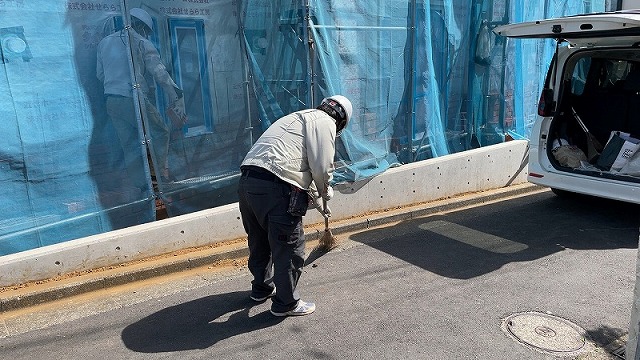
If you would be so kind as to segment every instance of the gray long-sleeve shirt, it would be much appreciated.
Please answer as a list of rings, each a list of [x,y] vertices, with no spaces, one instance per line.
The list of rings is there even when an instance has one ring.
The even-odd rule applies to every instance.
[[[334,167],[333,163],[335,152],[336,127],[334,119],[321,110],[310,109],[292,113],[279,119],[271,125],[255,143],[244,159],[241,165],[250,165],[265,168],[283,180],[305,190],[319,191],[319,195],[325,195],[333,175]]]

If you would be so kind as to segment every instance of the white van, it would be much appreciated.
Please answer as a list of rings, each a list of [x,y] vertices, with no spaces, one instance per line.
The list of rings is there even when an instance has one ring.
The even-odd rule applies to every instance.
[[[524,38],[552,38],[557,40],[556,51],[548,71],[538,106],[538,118],[531,132],[528,180],[533,183],[549,187],[558,194],[579,193],[640,204],[640,149],[640,100],[640,10],[623,11],[574,16],[501,26],[494,29],[495,34],[509,37]]]

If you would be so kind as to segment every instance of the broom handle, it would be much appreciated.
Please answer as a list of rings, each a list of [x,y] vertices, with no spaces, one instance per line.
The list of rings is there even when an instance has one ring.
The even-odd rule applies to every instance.
[[[323,198],[323,213],[325,221],[325,231],[328,231],[329,229],[329,218],[327,213],[326,215],[327,204],[327,200]]]
[[[582,129],[586,134],[590,135],[590,133],[588,129],[582,120],[578,115],[574,108],[572,107],[571,109],[574,116],[577,121]]]
[[[571,107],[572,112],[574,117],[575,118],[586,135],[587,144],[588,148],[588,156],[590,160],[600,153],[597,151],[602,150],[602,146],[595,137],[588,129],[573,107]]]

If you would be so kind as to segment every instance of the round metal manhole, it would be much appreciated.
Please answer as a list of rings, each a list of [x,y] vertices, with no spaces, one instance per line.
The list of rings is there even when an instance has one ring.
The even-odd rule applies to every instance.
[[[526,312],[512,315],[503,320],[503,328],[507,333],[520,342],[535,349],[548,353],[555,354],[570,355],[571,353],[582,352],[587,344],[584,330],[578,326],[566,320],[559,317],[544,313],[536,312]]]

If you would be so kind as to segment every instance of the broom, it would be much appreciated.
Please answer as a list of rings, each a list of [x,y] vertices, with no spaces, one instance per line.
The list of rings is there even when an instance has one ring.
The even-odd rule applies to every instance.
[[[574,117],[575,118],[586,135],[587,145],[588,148],[587,153],[588,160],[591,162],[596,156],[600,155],[600,151],[604,148],[596,138],[588,129],[573,107],[571,107],[572,112]]]
[[[325,222],[325,228],[323,236],[319,239],[319,249],[324,251],[328,251],[336,247],[338,240],[332,233],[329,227],[329,217],[326,212],[327,208],[327,201],[323,198],[323,208],[321,213],[323,214]]]

